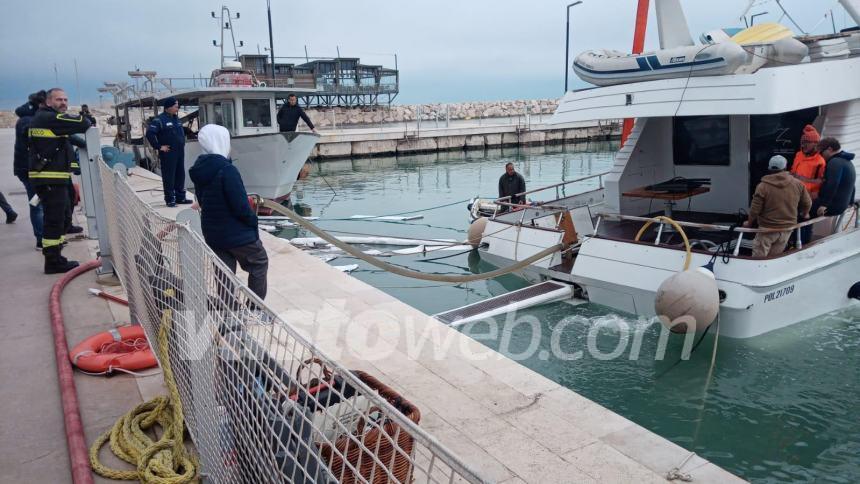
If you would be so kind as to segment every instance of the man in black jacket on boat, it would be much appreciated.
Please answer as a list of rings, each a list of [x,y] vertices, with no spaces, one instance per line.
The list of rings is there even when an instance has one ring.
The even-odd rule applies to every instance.
[[[509,162],[505,166],[506,173],[500,177],[498,186],[499,190],[499,198],[511,197],[510,199],[501,201],[513,204],[525,204],[525,195],[517,195],[526,192],[526,185],[524,177],[515,171],[514,164]],[[508,206],[502,206],[500,213],[508,210]]]
[[[281,132],[296,132],[299,119],[304,121],[314,134],[316,131],[314,125],[302,108],[298,104],[296,94],[289,94],[286,102],[279,111],[277,115],[277,121]]]

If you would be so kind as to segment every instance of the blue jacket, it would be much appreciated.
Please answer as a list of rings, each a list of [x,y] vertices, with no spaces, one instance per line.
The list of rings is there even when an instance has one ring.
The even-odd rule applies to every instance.
[[[195,189],[195,194],[201,209],[201,220],[203,235],[208,245],[214,249],[230,249],[254,243],[259,239],[257,216],[251,208],[240,174],[230,160],[218,154],[204,154],[197,158],[189,173]]]
[[[852,161],[856,155],[842,151],[827,161],[824,177],[824,181],[816,201],[816,207],[822,206],[827,207],[827,215],[836,216],[842,213],[854,202],[855,198],[856,170]]]
[[[158,151],[162,145],[167,145],[173,150],[184,148],[185,142],[185,134],[181,123],[178,116],[173,116],[165,112],[162,112],[150,122],[146,132],[146,137],[151,146]]]

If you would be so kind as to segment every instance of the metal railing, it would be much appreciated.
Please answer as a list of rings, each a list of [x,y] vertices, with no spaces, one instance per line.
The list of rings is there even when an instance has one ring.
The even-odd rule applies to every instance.
[[[121,170],[114,171],[98,161],[106,224],[117,274],[127,292],[132,322],[142,324],[157,355],[164,349],[174,372],[188,429],[199,457],[202,477],[216,483],[341,482],[384,483],[437,482],[485,482],[480,477],[418,426],[421,410],[368,374],[348,370],[325,355],[295,328],[274,313],[232,273],[189,226],[161,216],[139,198]],[[167,348],[160,348],[156,336],[163,324],[170,324]]]
[[[803,249],[803,244],[801,234],[803,228],[826,222],[834,224],[833,232],[828,237],[843,231],[839,229],[848,211],[836,217],[823,216],[807,220],[788,227],[779,229],[773,228],[754,228],[688,222],[674,220],[681,227],[720,232],[738,233],[733,250],[733,256],[738,257],[745,234],[796,232],[795,244],[797,249]],[[666,223],[662,220],[649,217],[634,216],[617,214],[600,213],[592,235],[598,236],[598,231],[603,220],[619,221],[652,222],[658,226],[654,245],[660,245]],[[854,228],[860,228],[860,219],[857,215],[857,205],[853,205],[849,219],[854,218]]]
[[[598,182],[598,189],[604,189],[604,183],[603,177],[611,173],[609,172],[589,175],[572,180],[527,191],[510,196],[498,198],[493,201],[497,206],[492,218],[495,220],[501,207],[506,207],[510,210],[517,210],[536,209],[552,211],[562,211],[569,210],[569,207],[559,206],[548,204],[531,205],[510,203],[506,201],[514,197],[521,197],[554,189],[555,191],[555,201],[562,200],[560,189],[565,186],[597,178]]]

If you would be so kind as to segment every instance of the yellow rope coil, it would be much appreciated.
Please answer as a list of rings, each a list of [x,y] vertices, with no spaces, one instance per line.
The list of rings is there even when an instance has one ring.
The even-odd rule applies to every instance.
[[[691,264],[692,255],[691,250],[691,246],[687,236],[684,231],[682,226],[672,219],[665,216],[658,216],[649,221],[644,224],[637,234],[634,240],[635,242],[639,242],[641,237],[652,224],[656,222],[663,221],[673,226],[679,233],[684,241],[686,252],[685,262],[683,270],[688,270]]]
[[[198,465],[195,458],[189,454],[184,445],[184,419],[180,400],[167,352],[169,328],[172,321],[172,310],[168,309],[163,312],[158,338],[158,351],[168,392],[168,396],[160,396],[139,405],[118,420],[111,429],[100,436],[91,446],[89,454],[93,471],[104,477],[116,480],[136,480],[146,484],[182,484],[196,481]],[[122,470],[109,468],[100,462],[98,454],[101,448],[108,441],[115,456],[134,466],[136,470]],[[147,433],[157,425],[161,428],[162,436],[155,442]]]

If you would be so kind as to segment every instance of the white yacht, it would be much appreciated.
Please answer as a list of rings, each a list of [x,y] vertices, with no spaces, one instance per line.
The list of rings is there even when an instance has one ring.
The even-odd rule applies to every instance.
[[[655,317],[655,296],[664,280],[682,270],[689,253],[691,268],[712,263],[719,292],[720,334],[735,338],[750,338],[854,304],[852,287],[860,281],[860,235],[856,204],[838,217],[819,217],[794,227],[814,225],[813,241],[795,246],[775,258],[756,258],[751,255],[752,240],[760,229],[740,227],[752,195],[773,154],[783,154],[791,161],[798,150],[802,128],[811,123],[825,136],[838,138],[846,152],[860,150],[860,32],[856,28],[825,36],[793,36],[788,43],[795,61],[788,62],[773,51],[773,38],[746,37],[741,45],[749,55],[734,73],[720,75],[684,74],[646,78],[636,75],[632,81],[566,93],[551,123],[632,118],[636,121],[610,172],[570,182],[591,188],[578,195],[529,205],[509,206],[510,210],[487,218],[479,253],[489,262],[501,266],[525,259],[562,242],[568,249],[527,268],[523,275],[534,281],[552,281],[573,285],[580,298],[635,315]],[[678,0],[656,0],[662,50],[694,46]],[[860,0],[841,0],[854,21],[860,23]],[[548,199],[558,185],[528,192],[528,197]],[[684,190],[661,192],[659,183],[690,184]],[[708,43],[698,46],[699,55],[682,61],[695,64],[708,49]],[[681,227],[679,231],[664,220],[653,222],[658,215],[670,216]],[[499,198],[494,205],[504,207],[507,201]],[[655,67],[644,61],[643,71]],[[801,43],[804,55],[796,55]],[[726,35],[722,42],[735,42]]]

